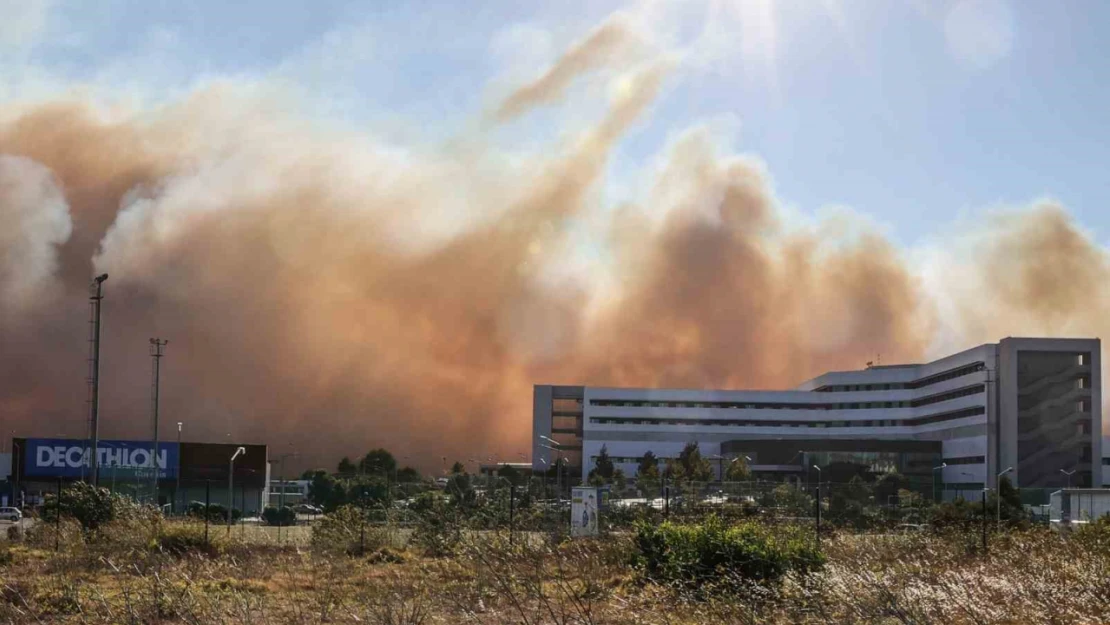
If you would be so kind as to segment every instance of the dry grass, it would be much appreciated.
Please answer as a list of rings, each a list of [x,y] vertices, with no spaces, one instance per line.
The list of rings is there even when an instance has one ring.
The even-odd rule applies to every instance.
[[[186,623],[190,624],[271,623],[275,624],[366,623],[392,625],[447,623],[550,625],[626,623],[681,625],[748,623],[1098,623],[1110,621],[1110,531],[1078,537],[1038,530],[993,537],[990,552],[980,553],[974,536],[886,535],[840,535],[825,542],[829,563],[822,572],[790,577],[775,586],[760,586],[724,575],[709,592],[667,588],[641,582],[628,565],[632,547],[629,539],[615,535],[602,540],[558,543],[533,538],[510,545],[503,533],[468,534],[451,557],[427,557],[415,546],[401,547],[406,535],[375,536],[375,548],[357,557],[311,548],[307,539],[279,546],[250,535],[212,531],[213,547],[206,553],[187,550],[176,555],[154,546],[149,527],[112,527],[90,542],[74,527],[64,525],[58,552],[53,551],[53,533],[42,528],[20,543],[0,546],[0,623]],[[163,533],[195,538],[197,527],[161,527]]]

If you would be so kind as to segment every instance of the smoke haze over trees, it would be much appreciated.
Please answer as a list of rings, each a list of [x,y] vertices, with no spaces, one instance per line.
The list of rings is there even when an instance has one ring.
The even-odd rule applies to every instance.
[[[335,128],[272,104],[283,93],[219,79],[157,106],[106,107],[76,93],[0,104],[0,417],[18,436],[84,435],[86,418],[87,290],[91,275],[106,273],[101,398],[102,437],[145,437],[149,418],[148,337],[170,338],[161,378],[163,422],[185,421],[185,440],[295,442],[303,466],[333,466],[339,457],[383,445],[430,472],[440,456],[512,459],[529,445],[532,383],[721,388],[785,388],[827,370],[858,368],[881,353],[883,362],[913,361],[1009,335],[1102,336],[1110,325],[1107,252],[1052,199],[991,212],[930,249],[902,249],[866,218],[846,209],[803,218],[781,206],[759,157],[734,153],[706,123],[674,128],[671,141],[636,181],[630,200],[613,203],[604,192],[612,158],[684,69],[670,50],[614,18],[584,36],[550,67],[506,95],[471,127],[439,145],[403,144],[349,128]],[[548,106],[570,107],[577,119],[541,150],[525,150],[504,137],[506,126]],[[599,89],[571,89],[583,80],[603,81]]]

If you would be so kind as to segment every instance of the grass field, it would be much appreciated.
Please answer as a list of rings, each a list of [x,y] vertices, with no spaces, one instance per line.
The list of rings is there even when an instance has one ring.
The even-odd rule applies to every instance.
[[[976,534],[833,534],[821,543],[828,563],[811,573],[789,573],[773,582],[757,583],[725,568],[695,585],[656,582],[631,565],[638,552],[632,531],[570,542],[539,533],[519,535],[511,546],[506,532],[464,532],[441,536],[370,527],[283,528],[281,546],[274,527],[210,527],[211,546],[204,546],[202,525],[189,523],[115,523],[90,536],[68,521],[56,537],[50,524],[38,525],[25,538],[0,545],[0,623],[275,623],[377,623],[388,625],[439,623],[523,624],[624,623],[695,625],[746,623],[1103,623],[1110,620],[1110,525],[1066,536],[1044,528],[992,534],[990,551],[983,553]]]

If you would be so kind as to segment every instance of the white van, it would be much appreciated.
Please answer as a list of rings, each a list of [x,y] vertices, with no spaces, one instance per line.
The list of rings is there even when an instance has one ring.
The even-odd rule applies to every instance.
[[[21,512],[18,508],[12,507],[0,507],[0,520],[5,520],[13,522],[19,522],[22,518]]]

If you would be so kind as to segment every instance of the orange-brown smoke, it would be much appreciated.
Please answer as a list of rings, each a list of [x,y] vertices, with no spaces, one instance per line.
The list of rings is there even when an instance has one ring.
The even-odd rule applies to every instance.
[[[564,270],[581,241],[572,223],[596,223],[609,157],[631,125],[647,113],[672,66],[655,62],[623,77],[604,117],[574,140],[524,164],[476,141],[427,154],[316,130],[265,109],[244,109],[234,88],[217,85],[157,111],[114,117],[75,101],[30,106],[0,122],[0,313],[0,416],[18,435],[84,434],[88,281],[94,273],[109,272],[104,305],[101,412],[103,436],[146,436],[149,431],[149,337],[169,338],[162,379],[163,433],[183,420],[186,440],[259,441],[299,451],[308,464],[331,465],[340,456],[383,445],[429,470],[440,456],[513,459],[528,446],[532,383],[753,388],[786,387],[829,369],[858,368],[881,352],[884,362],[913,361],[932,355],[940,335],[960,347],[1010,334],[1097,335],[1106,324],[1106,254],[1056,206],[1000,215],[968,240],[967,253],[940,273],[954,284],[924,277],[904,254],[859,218],[843,212],[809,223],[783,215],[758,162],[719,154],[705,128],[678,134],[638,200],[609,213],[604,260],[580,276]],[[515,115],[547,98],[516,94],[501,109]],[[551,69],[559,88],[584,67],[579,46],[568,70]]]

